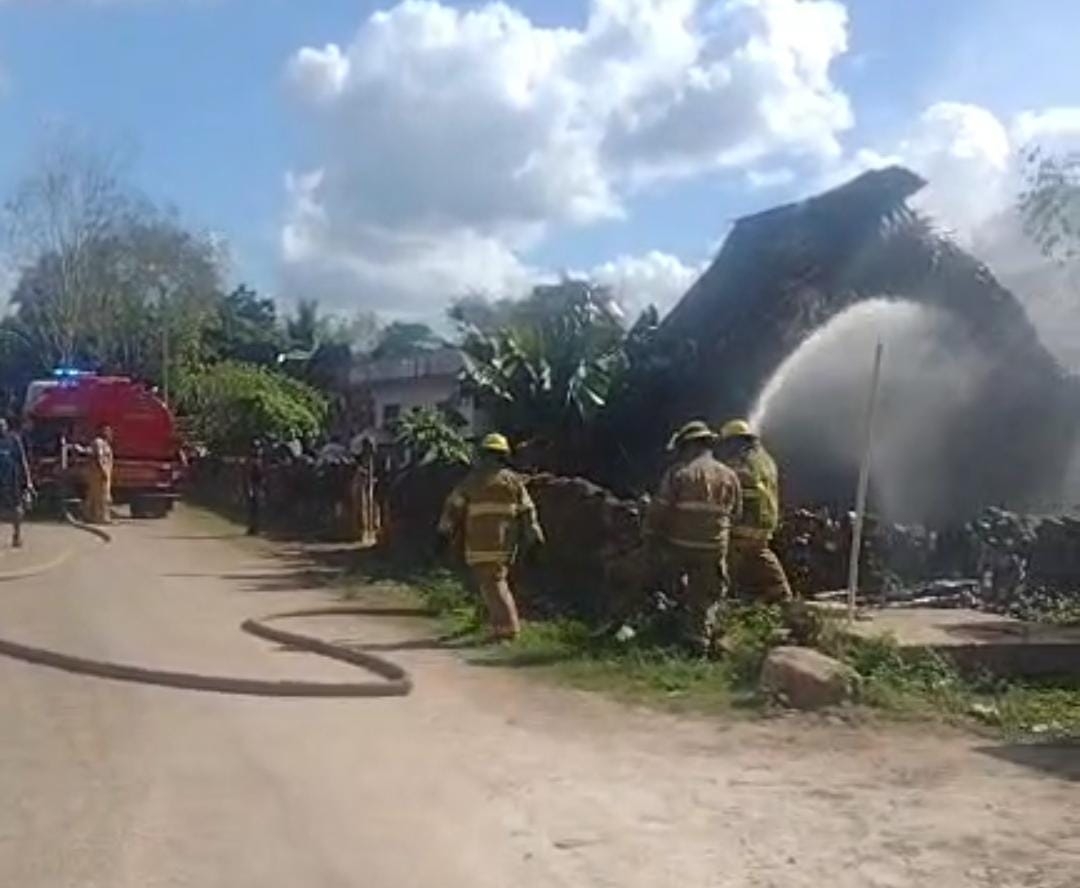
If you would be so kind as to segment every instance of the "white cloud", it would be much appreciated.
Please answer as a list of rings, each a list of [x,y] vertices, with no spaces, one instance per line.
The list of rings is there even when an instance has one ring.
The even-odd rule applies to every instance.
[[[780,151],[823,157],[839,156],[837,133],[852,126],[853,118],[847,98],[831,83],[830,63],[847,49],[847,14],[841,3],[782,0],[740,0],[703,6],[680,0],[657,2],[605,2],[594,20],[595,38],[604,51],[614,40],[628,43],[628,50],[613,62],[605,57],[597,67],[611,65],[620,76],[613,79],[617,88],[603,91],[611,103],[611,120],[605,140],[609,155],[638,177],[693,175],[704,169],[741,165]]]
[[[290,213],[282,236],[286,271],[296,283],[308,277],[348,284],[343,294],[323,293],[328,298],[363,300],[377,309],[423,311],[462,291],[518,280],[529,273],[522,258],[554,227],[584,225],[623,215],[629,191],[656,178],[695,176],[741,163],[799,158],[826,159],[837,154],[837,134],[853,123],[848,101],[830,80],[830,63],[847,48],[846,12],[837,0],[592,0],[587,21],[580,29],[540,27],[515,8],[498,2],[463,11],[429,0],[406,0],[367,18],[347,46],[304,47],[291,58],[287,80],[307,123],[315,159],[310,169],[292,175]]]
[[[670,254],[658,251],[652,251],[640,256],[621,256],[614,260],[597,265],[588,272],[588,277],[598,283],[610,286],[619,302],[630,310],[631,316],[650,305],[655,305],[662,314],[672,307],[704,269],[705,263],[691,265]]]
[[[357,220],[343,230],[335,226],[316,197],[322,184],[319,172],[289,180],[292,218],[282,233],[285,293],[323,297],[331,307],[348,307],[359,303],[394,316],[415,317],[439,313],[449,298],[471,291],[502,296],[525,293],[534,275],[503,242],[464,226],[449,227],[416,225],[396,226]]]
[[[746,175],[747,184],[752,188],[761,189],[778,188],[792,184],[796,178],[796,173],[792,168],[780,167],[773,169],[757,170],[753,169],[749,170]]]
[[[1010,190],[1014,157],[1008,129],[989,111],[978,106],[947,102],[934,104],[924,112],[913,136],[897,148],[900,156],[932,184],[920,198],[922,207],[962,234],[969,232],[1003,207],[1014,192]]]

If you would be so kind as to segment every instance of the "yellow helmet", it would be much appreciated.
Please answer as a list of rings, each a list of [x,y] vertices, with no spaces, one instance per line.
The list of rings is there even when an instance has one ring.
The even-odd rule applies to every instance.
[[[720,436],[722,440],[726,440],[739,437],[757,437],[746,419],[732,419],[725,423],[721,429]]]
[[[672,450],[681,445],[692,441],[709,440],[716,440],[716,434],[704,421],[694,420],[687,423],[674,433],[668,444],[668,449]]]
[[[507,437],[499,433],[490,433],[483,438],[480,444],[480,449],[484,451],[504,455],[509,455],[512,451]]]

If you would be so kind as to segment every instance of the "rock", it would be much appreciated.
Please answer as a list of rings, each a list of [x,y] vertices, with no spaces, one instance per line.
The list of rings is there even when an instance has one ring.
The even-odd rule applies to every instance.
[[[781,696],[791,707],[807,710],[840,704],[853,696],[858,683],[858,675],[852,668],[841,662],[810,648],[792,647],[777,647],[770,652],[763,665],[760,682],[762,689],[769,693]]]
[[[980,702],[976,702],[971,704],[968,710],[971,715],[988,724],[998,724],[1000,721],[1000,711],[996,705]]]

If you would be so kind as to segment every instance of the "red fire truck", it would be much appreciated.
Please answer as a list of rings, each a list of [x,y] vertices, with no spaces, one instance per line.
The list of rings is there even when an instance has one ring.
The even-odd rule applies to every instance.
[[[84,496],[87,458],[79,452],[107,424],[113,431],[114,469],[112,483],[113,502],[129,504],[135,518],[158,518],[166,516],[176,500],[186,461],[173,414],[157,394],[145,386],[123,377],[104,377],[77,371],[57,371],[53,378],[30,383],[23,411],[32,477],[43,501],[55,503]]]

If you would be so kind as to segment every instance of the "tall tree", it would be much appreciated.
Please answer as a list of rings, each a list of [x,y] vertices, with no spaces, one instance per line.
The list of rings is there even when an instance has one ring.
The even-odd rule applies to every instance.
[[[215,322],[207,334],[207,350],[210,357],[219,360],[232,360],[263,365],[272,365],[285,347],[285,335],[279,323],[274,301],[267,297],[260,297],[256,291],[244,285],[240,285],[221,300],[218,306]]]
[[[12,258],[17,265],[30,268],[33,279],[35,335],[48,352],[63,362],[73,360],[86,323],[106,293],[107,282],[100,274],[100,252],[122,223],[135,211],[135,202],[121,186],[115,157],[95,150],[69,133],[56,133],[47,139],[40,153],[38,167],[22,181],[4,207],[4,228]],[[31,294],[24,288],[19,296],[24,300]]]
[[[173,371],[201,359],[203,334],[212,321],[221,295],[219,258],[215,245],[207,239],[183,229],[174,219],[145,209],[116,223],[108,235],[85,250],[84,276],[94,282],[69,300],[64,296],[63,257],[48,252],[23,271],[11,298],[15,321],[44,369],[56,364],[72,362],[96,368],[118,370],[160,382],[166,374],[166,357]],[[57,317],[70,320],[70,330],[56,323]]]
[[[204,329],[220,296],[222,255],[215,240],[184,228],[173,215],[160,212],[124,185],[114,156],[94,150],[83,141],[60,132],[47,141],[38,166],[21,182],[2,210],[6,243],[12,261],[21,269],[11,300],[13,312],[7,326],[25,344],[36,373],[62,362],[126,372],[159,382],[173,370],[199,360]]]

